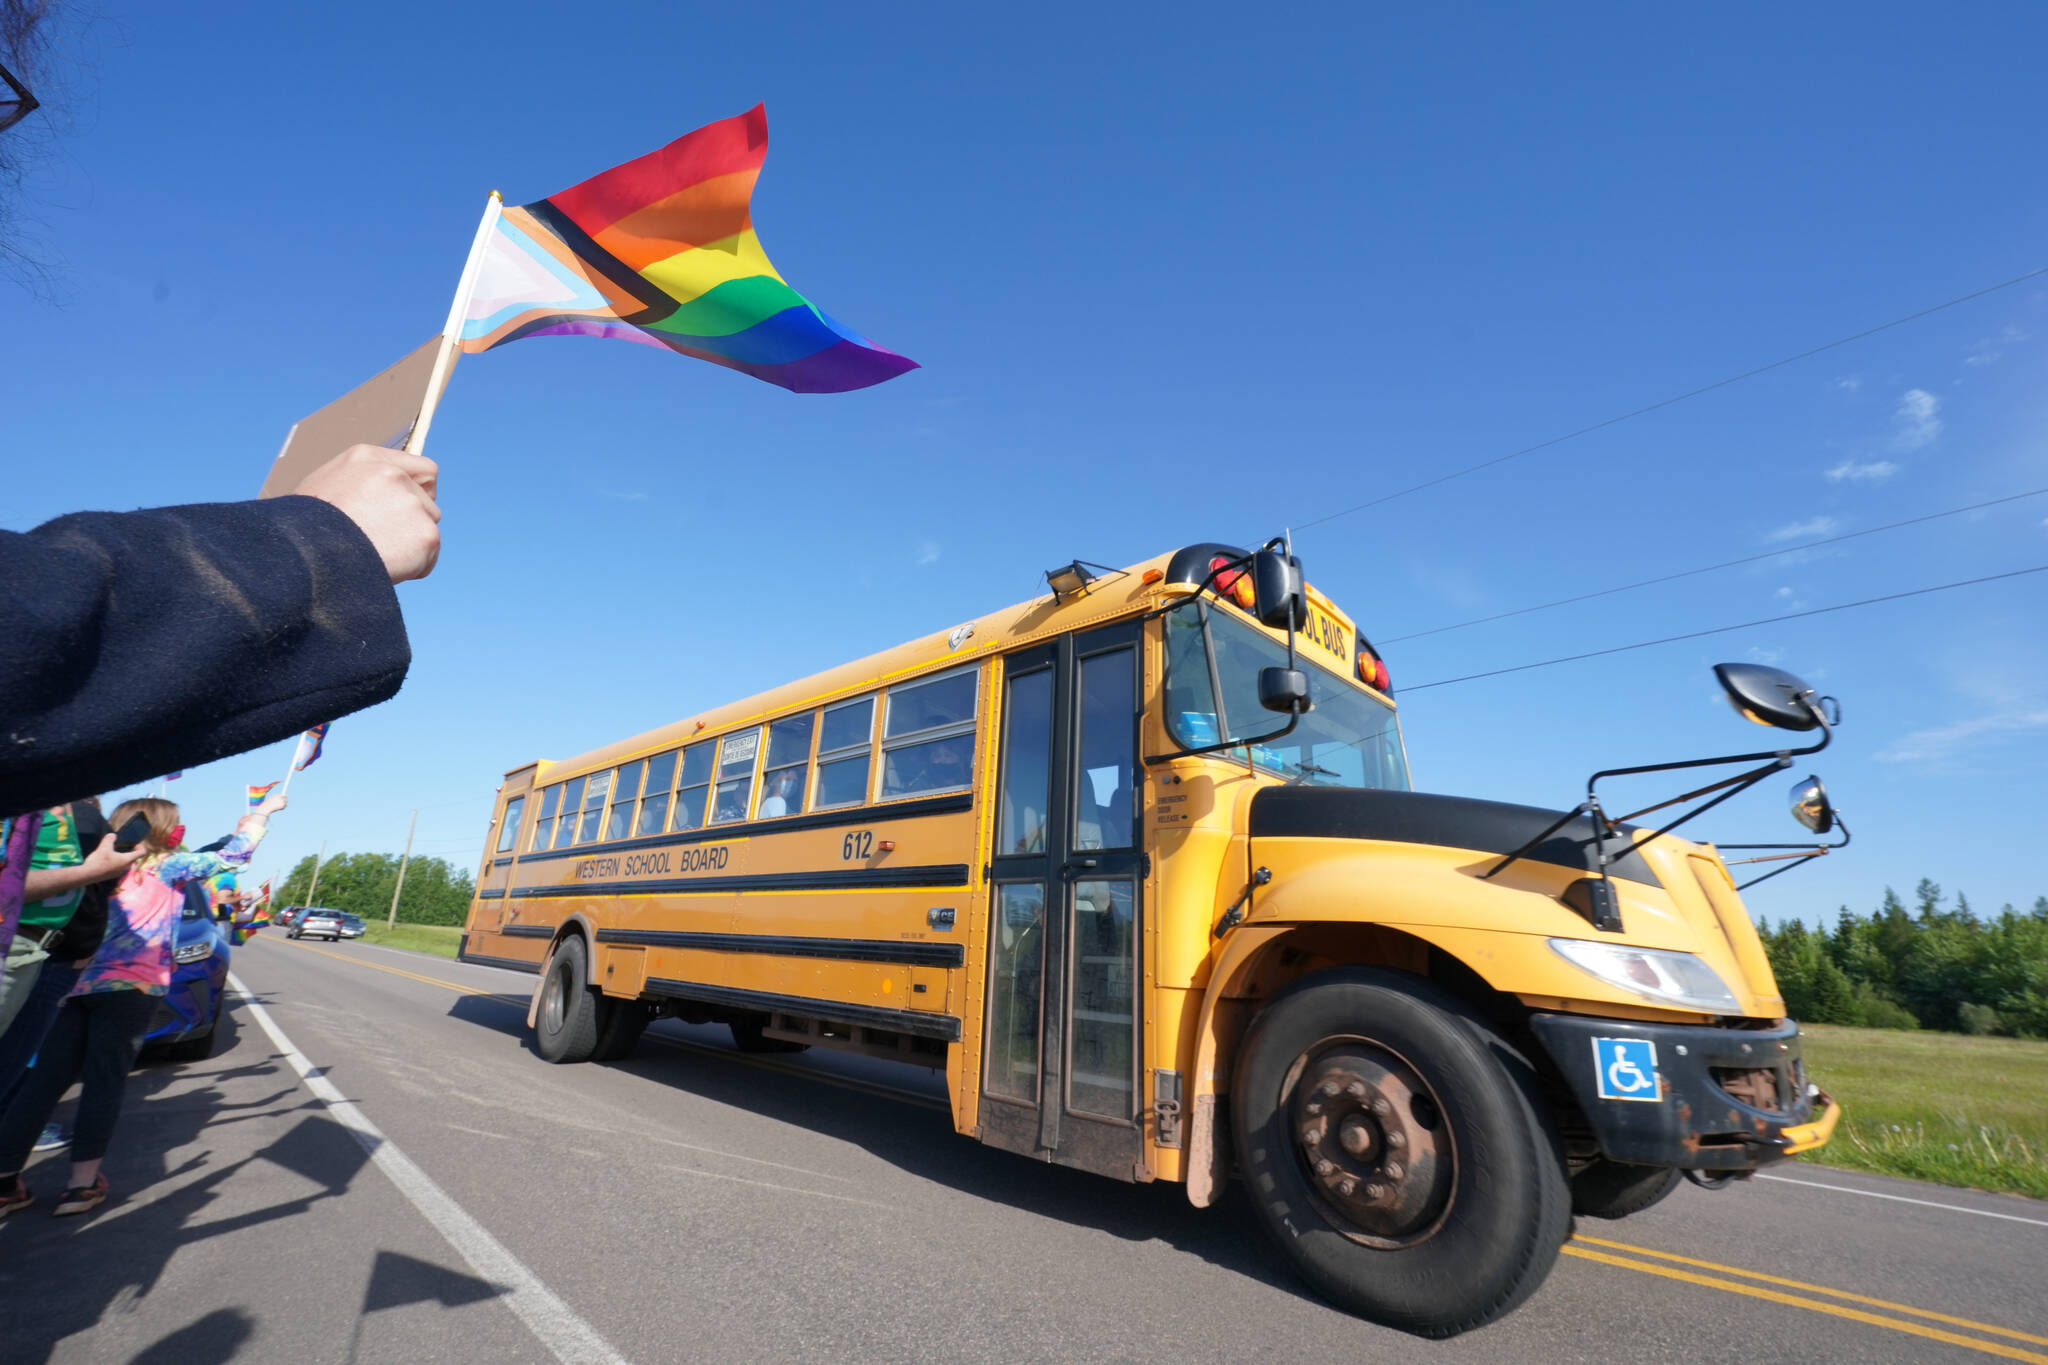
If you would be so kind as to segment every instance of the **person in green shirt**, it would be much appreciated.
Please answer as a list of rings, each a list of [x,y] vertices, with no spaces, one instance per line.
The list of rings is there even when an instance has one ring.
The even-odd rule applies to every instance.
[[[4,976],[0,976],[0,1033],[4,1033],[33,989],[52,944],[77,910],[88,885],[118,877],[147,852],[143,844],[123,854],[114,850],[114,834],[104,834],[89,854],[82,849],[74,807],[69,804],[45,810],[27,872],[16,934],[6,950]]]

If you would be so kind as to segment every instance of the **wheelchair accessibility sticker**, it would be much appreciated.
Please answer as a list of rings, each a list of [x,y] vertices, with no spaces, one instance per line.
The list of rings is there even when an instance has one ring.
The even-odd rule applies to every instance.
[[[1646,1039],[1620,1038],[1594,1038],[1592,1042],[1595,1059],[1598,1095],[1603,1099],[1613,1100],[1659,1102],[1662,1097],[1654,1042]]]

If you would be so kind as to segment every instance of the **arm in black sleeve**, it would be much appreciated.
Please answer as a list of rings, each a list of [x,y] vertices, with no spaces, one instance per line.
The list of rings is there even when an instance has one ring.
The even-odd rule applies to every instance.
[[[318,498],[290,496],[262,501],[64,516],[26,533],[0,532],[0,811],[32,810],[141,781],[275,741],[393,696],[411,658],[395,592],[371,542],[343,512]]]

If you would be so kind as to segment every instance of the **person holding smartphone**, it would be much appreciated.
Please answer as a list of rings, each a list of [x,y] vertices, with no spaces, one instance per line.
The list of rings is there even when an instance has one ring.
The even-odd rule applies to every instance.
[[[87,887],[117,878],[147,853],[139,838],[131,839],[127,851],[116,850],[117,840],[93,803],[77,802],[45,810],[30,858],[15,937],[6,950],[4,973],[0,973],[0,1036],[4,1034],[33,990],[54,945],[86,898]],[[84,815],[94,837],[84,838],[80,817]]]
[[[82,1084],[71,1140],[71,1180],[52,1212],[60,1216],[88,1213],[103,1204],[110,1190],[101,1166],[121,1110],[127,1075],[161,996],[168,991],[184,887],[246,863],[266,833],[268,817],[286,805],[282,791],[272,791],[217,852],[182,851],[184,827],[177,805],[157,797],[124,802],[110,818],[117,828],[135,814],[146,815],[149,827],[145,856],[127,870],[111,898],[106,936],[59,1012],[36,1062],[0,1118],[0,1217],[34,1203],[20,1172],[52,1112],[74,1081]]]
[[[105,938],[110,895],[122,872],[114,872],[106,879],[86,883],[67,923],[43,942],[48,952],[13,1019],[0,1034],[0,1114],[4,1112],[78,978]],[[147,817],[135,816],[119,831],[112,831],[95,798],[72,802],[67,810],[80,849],[96,849],[103,857],[114,853],[137,861],[146,854]],[[65,867],[40,870],[36,876],[92,875],[88,859],[80,858],[77,871]],[[36,1145],[36,1150],[69,1145],[68,1132],[54,1143],[49,1139],[59,1131],[53,1123]]]

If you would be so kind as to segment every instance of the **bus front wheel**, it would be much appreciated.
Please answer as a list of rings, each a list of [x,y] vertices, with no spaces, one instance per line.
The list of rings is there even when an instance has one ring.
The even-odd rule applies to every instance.
[[[543,1058],[554,1063],[579,1063],[590,1059],[596,1050],[600,1033],[600,991],[588,985],[587,958],[582,938],[573,934],[563,939],[549,958],[536,1020],[536,1046]]]
[[[1451,997],[1418,979],[1372,969],[1344,969],[1310,977],[1273,1000],[1254,1022],[1240,1046],[1231,1105],[1239,1163],[1262,1228],[1302,1276],[1331,1302],[1384,1324],[1427,1337],[1448,1337],[1503,1317],[1543,1283],[1570,1229],[1571,1197],[1559,1144],[1536,1102],[1535,1080],[1525,1061]]]

